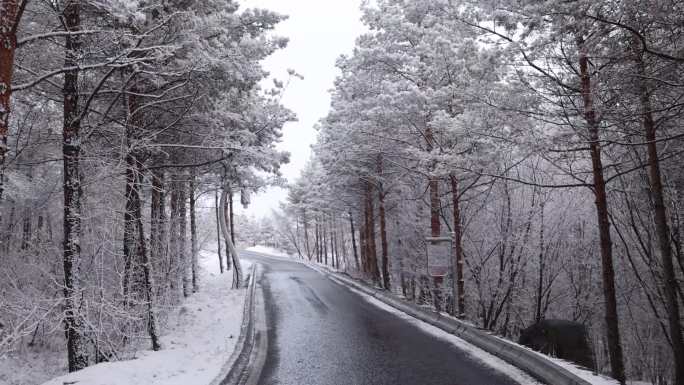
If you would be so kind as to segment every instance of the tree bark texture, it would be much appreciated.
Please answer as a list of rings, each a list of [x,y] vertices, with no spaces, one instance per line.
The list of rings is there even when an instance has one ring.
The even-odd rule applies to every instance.
[[[88,367],[88,356],[86,348],[85,327],[82,312],[81,289],[80,285],[81,239],[81,196],[82,192],[80,174],[80,120],[78,84],[79,70],[65,71],[63,89],[64,101],[63,105],[64,113],[63,139],[64,217],[63,265],[64,277],[64,321],[67,340],[68,370],[72,372]],[[69,31],[78,31],[80,27],[80,1],[69,1],[63,13],[63,20],[65,28]],[[80,38],[76,35],[68,35],[65,40],[65,67],[74,67],[78,65],[77,57],[80,46]]]
[[[601,156],[599,129],[600,124],[596,115],[592,94],[591,76],[589,72],[589,60],[583,38],[578,36],[580,80],[581,92],[584,108],[584,116],[587,124],[593,179],[596,210],[600,241],[605,309],[605,317],[608,345],[612,376],[623,385],[625,381],[625,374],[622,348],[619,330],[613,260],[610,227],[609,212],[603,166]]]

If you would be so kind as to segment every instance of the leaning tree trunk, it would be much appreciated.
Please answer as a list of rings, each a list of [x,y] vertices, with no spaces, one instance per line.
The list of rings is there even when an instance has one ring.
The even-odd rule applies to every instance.
[[[229,193],[229,189],[224,187],[220,199],[221,212],[225,214],[220,216],[220,226],[230,255],[232,259],[233,271],[233,277],[232,288],[235,289],[241,287],[243,280],[243,276],[238,254],[235,249],[234,244],[230,236],[230,232],[227,225],[227,219],[225,213],[226,212],[227,200]]]
[[[619,330],[612,248],[609,213],[604,172],[602,163],[599,130],[599,122],[594,109],[592,94],[591,76],[588,69],[589,61],[583,37],[578,37],[580,81],[581,91],[584,107],[584,114],[588,129],[590,153],[591,158],[596,210],[600,241],[605,309],[605,319],[612,376],[623,385],[625,381],[625,376],[623,356]]]
[[[85,344],[85,335],[80,284],[81,236],[81,196],[82,192],[80,176],[80,120],[78,84],[79,69],[64,72],[63,101],[64,116],[63,138],[64,216],[63,268],[64,272],[64,321],[67,340],[68,368],[70,372],[76,371],[88,367],[88,357]],[[80,27],[80,1],[70,1],[64,10],[63,15],[65,28],[69,31],[78,31]],[[80,39],[78,35],[66,35],[65,67],[75,67],[79,64],[77,58],[80,45]]]
[[[647,75],[639,38],[635,35],[632,42],[636,65],[637,73],[636,79],[643,119],[643,127],[647,144],[648,164],[651,195],[654,203],[654,218],[661,257],[664,282],[663,289],[665,296],[666,308],[667,312],[671,346],[675,363],[675,385],[684,385],[684,341],[682,335],[679,306],[676,289],[677,285],[677,279],[674,269],[673,258],[668,221],[658,154],[656,131],[656,126],[653,115],[649,91],[645,82]]]

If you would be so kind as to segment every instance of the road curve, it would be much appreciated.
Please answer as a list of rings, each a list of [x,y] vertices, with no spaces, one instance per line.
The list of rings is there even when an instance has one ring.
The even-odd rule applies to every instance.
[[[245,251],[243,256],[261,263],[265,267],[261,282],[264,292],[268,330],[268,352],[259,385],[496,385],[514,385],[516,382],[470,358],[458,348],[423,331],[401,317],[381,309],[360,298],[358,294],[344,288],[304,265],[281,259],[268,258],[258,253]]]

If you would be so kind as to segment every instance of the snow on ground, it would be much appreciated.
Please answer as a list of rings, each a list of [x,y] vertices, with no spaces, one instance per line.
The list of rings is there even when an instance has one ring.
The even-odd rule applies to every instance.
[[[292,256],[280,250],[265,246],[260,245],[256,245],[245,249],[245,250],[250,251],[277,256],[287,258],[292,258]]]
[[[48,346],[40,346],[32,348],[27,347],[20,351],[11,353],[0,358],[0,385],[26,385],[37,384],[64,373],[67,366],[66,351],[59,349],[55,346],[50,345]],[[64,342],[60,339],[60,343]]]
[[[162,339],[163,350],[158,352],[148,351],[141,352],[137,359],[132,360],[98,364],[73,373],[50,380],[42,385],[62,385],[66,383],[74,383],[80,385],[162,385],[209,384],[219,373],[222,367],[230,358],[239,335],[242,320],[245,289],[235,290],[230,289],[232,274],[220,274],[216,254],[212,252],[202,251],[200,257],[202,271],[200,292],[192,295],[170,318],[169,327]],[[245,274],[248,270],[250,262],[243,262]]]

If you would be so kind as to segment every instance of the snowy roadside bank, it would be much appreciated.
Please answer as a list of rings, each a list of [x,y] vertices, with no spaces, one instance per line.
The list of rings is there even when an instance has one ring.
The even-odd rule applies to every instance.
[[[68,383],[83,385],[162,385],[209,384],[219,373],[232,354],[240,333],[246,289],[230,290],[232,274],[219,274],[216,253],[201,251],[200,262],[202,269],[201,289],[186,300],[174,313],[169,322],[169,326],[162,338],[163,351],[141,351],[137,359],[98,364],[74,373],[55,378],[42,385],[61,385]],[[251,263],[243,261],[243,268],[247,271]]]

